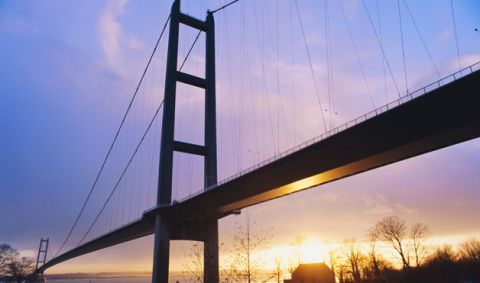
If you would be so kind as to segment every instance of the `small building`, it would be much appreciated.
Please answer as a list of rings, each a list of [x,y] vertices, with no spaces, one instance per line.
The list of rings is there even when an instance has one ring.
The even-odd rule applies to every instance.
[[[335,283],[335,277],[333,271],[324,263],[311,263],[307,264],[301,264],[296,268],[292,274],[292,278],[288,280],[284,280],[284,283]]]

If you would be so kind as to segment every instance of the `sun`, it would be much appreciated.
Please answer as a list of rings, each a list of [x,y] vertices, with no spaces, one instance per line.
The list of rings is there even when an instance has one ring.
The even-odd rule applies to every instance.
[[[315,241],[311,240],[303,243],[300,245],[300,249],[299,253],[303,263],[307,263],[326,262],[328,259],[328,247],[323,242],[319,241]]]
[[[322,262],[329,263],[329,246],[322,241],[314,238],[310,238],[298,244],[292,245],[276,246],[264,251],[262,254],[266,260],[264,268],[273,268],[276,260],[280,258],[282,262],[282,266],[286,267],[291,264],[298,264],[299,262],[306,263],[318,263]]]

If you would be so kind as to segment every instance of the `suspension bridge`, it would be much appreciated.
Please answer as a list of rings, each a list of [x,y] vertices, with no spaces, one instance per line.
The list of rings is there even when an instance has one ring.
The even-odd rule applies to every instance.
[[[323,121],[325,131],[319,135],[285,151],[275,150],[275,155],[218,182],[217,173],[217,126],[215,28],[214,14],[233,5],[234,1],[208,13],[204,21],[182,13],[180,7],[180,0],[176,0],[172,5],[171,11],[123,119],[81,210],[66,238],[56,254],[47,260],[48,241],[41,240],[37,262],[37,273],[42,275],[45,270],[65,261],[96,251],[149,235],[155,234],[152,282],[168,282],[169,254],[169,244],[171,240],[204,241],[204,282],[219,282],[218,220],[244,208],[314,187],[479,137],[480,133],[480,96],[480,63],[468,66],[414,91],[408,91],[396,99],[338,126],[326,125],[323,107],[318,114],[310,114],[312,120]],[[112,152],[120,132],[161,39],[168,27],[169,34],[164,87],[164,97],[130,156],[123,161],[126,165],[119,173],[119,178],[111,184],[113,189],[107,195],[98,212],[77,245],[63,252],[88,204]],[[145,209],[139,207],[119,223],[102,225],[114,217],[115,210],[108,212],[109,203],[116,197],[121,186],[128,190],[134,190],[124,181],[150,130],[154,126],[161,109],[163,111],[158,166],[155,203]],[[198,143],[182,141],[175,135],[178,83],[200,89],[204,94],[201,122],[203,139]],[[172,195],[175,185],[175,152],[201,157],[203,189],[174,199]],[[205,33],[204,77],[182,71],[201,33]],[[179,65],[179,35],[182,26],[186,26],[198,32],[183,61]],[[380,43],[383,66],[389,68],[384,49]],[[313,81],[316,74],[310,61]],[[306,51],[310,60],[310,53],[305,39]],[[300,14],[297,2],[293,10]],[[379,40],[378,31],[374,29],[375,37]],[[351,39],[353,33],[347,29]],[[300,20],[302,34],[304,28]],[[334,119],[331,113],[330,122]]]

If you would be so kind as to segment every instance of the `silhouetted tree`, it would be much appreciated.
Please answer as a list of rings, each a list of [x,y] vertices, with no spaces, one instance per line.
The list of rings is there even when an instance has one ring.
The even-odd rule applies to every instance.
[[[8,267],[11,262],[19,255],[18,251],[7,244],[0,244],[0,276],[4,276],[8,274]]]
[[[432,254],[432,255],[427,258],[426,263],[427,265],[438,264],[440,265],[448,263],[454,263],[457,259],[458,258],[453,249],[450,245],[445,245],[441,247],[437,247]]]
[[[337,253],[336,248],[333,248],[332,245],[329,245],[330,247],[328,251],[328,252],[330,267],[335,277],[339,277],[339,276],[337,268],[338,264],[338,255],[335,253]]]
[[[184,264],[185,272],[191,279],[194,283],[198,282],[199,283],[203,283],[203,258],[204,256],[202,244],[199,242],[194,242],[186,256],[187,261]]]
[[[380,220],[367,232],[369,247],[368,251],[361,249],[362,245],[354,240],[346,240],[338,249],[329,249],[330,264],[339,283],[381,283],[392,282],[396,283],[417,282],[430,283],[449,282],[480,282],[480,239],[470,239],[459,244],[457,253],[452,247],[447,245],[435,248],[426,245],[429,230],[426,225],[418,223],[409,227],[399,217],[391,216]],[[390,245],[399,257],[403,266],[403,269],[396,269],[393,264],[381,256],[377,248],[382,242]]]
[[[363,273],[364,273],[364,277],[367,281],[365,282],[387,282],[387,278],[386,276],[393,268],[391,263],[387,260],[381,256],[377,255],[374,266],[370,252],[367,257],[367,261]]]
[[[274,261],[275,259],[275,264],[274,268],[273,277],[277,283],[281,283],[282,281],[282,258],[279,256],[275,256]]]
[[[245,226],[237,222],[233,238],[233,249],[230,253],[231,258],[230,262],[231,264],[228,276],[235,282],[257,282],[260,271],[261,261],[258,257],[258,251],[267,245],[270,237],[268,232],[261,230],[257,232],[253,231],[254,223],[251,221],[249,213],[245,211]]]
[[[430,282],[452,282],[459,281],[460,277],[459,276],[460,272],[458,271],[461,267],[457,263],[457,256],[454,251],[450,245],[444,245],[444,246],[436,248],[433,252],[425,261],[424,271],[426,275]]]
[[[25,257],[20,257],[22,258],[17,258],[12,261],[8,264],[8,269],[7,274],[9,275],[19,283],[23,282],[26,278],[32,274],[34,270],[33,261],[32,259]]]
[[[380,276],[379,257],[377,251],[377,235],[375,231],[376,230],[370,229],[367,232],[367,236],[369,241],[370,249],[368,256],[368,261],[369,261],[374,278],[380,278],[381,274]]]
[[[480,240],[476,239],[477,238],[472,238],[472,239],[465,241],[461,243],[459,248],[460,257],[462,260],[478,264],[480,264]]]
[[[293,241],[289,244],[294,248],[295,251],[293,256],[288,259],[288,272],[289,272],[291,276],[292,274],[299,265],[303,263],[303,259],[301,253],[301,248],[305,240],[304,237],[297,235]]]
[[[378,244],[376,238],[376,236],[370,229],[367,233],[369,244],[369,251],[366,257],[366,262],[364,272],[364,276],[367,282],[385,282],[386,280],[385,276],[386,272],[392,268],[391,263],[381,256],[381,255],[378,251]]]
[[[342,252],[344,259],[346,268],[351,275],[354,283],[362,283],[362,272],[365,261],[365,257],[362,253],[360,249],[359,245],[356,240],[353,239],[349,240],[345,240],[342,248]]]
[[[428,227],[424,224],[420,223],[416,223],[418,224],[415,224],[411,227],[410,236],[412,243],[412,247],[416,266],[419,267],[427,254],[427,249],[425,243],[425,239],[428,235],[429,231]]]
[[[395,216],[390,216],[384,218],[376,223],[370,230],[371,235],[377,240],[385,242],[391,245],[393,249],[397,252],[401,260],[403,267],[409,269],[410,267],[409,258],[405,244],[406,239],[408,234],[407,226],[403,220]]]

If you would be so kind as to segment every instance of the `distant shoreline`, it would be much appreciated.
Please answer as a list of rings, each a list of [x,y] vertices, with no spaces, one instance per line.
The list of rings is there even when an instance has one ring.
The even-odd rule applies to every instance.
[[[141,278],[151,278],[151,272],[101,272],[99,273],[76,273],[54,274],[46,274],[45,277],[52,280],[71,279],[115,279],[124,278],[128,279]]]

